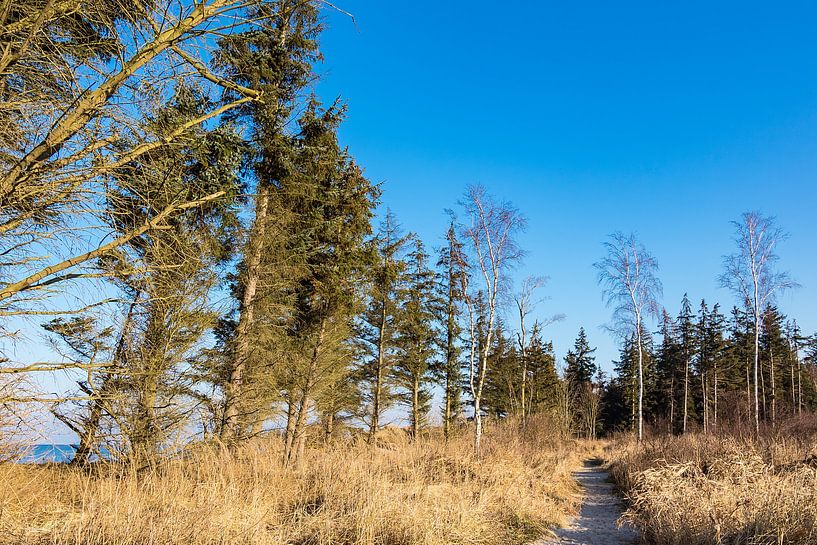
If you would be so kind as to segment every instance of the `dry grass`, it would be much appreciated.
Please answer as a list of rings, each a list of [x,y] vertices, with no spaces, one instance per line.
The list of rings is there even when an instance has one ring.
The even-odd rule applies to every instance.
[[[377,449],[353,442],[329,448],[308,448],[305,462],[300,469],[286,469],[280,466],[280,445],[273,438],[257,442],[232,455],[218,449],[201,447],[189,451],[187,457],[167,461],[158,469],[138,475],[122,467],[104,467],[92,475],[62,466],[40,467],[0,464],[0,543],[29,544],[170,545],[239,544],[427,544],[431,545],[523,543],[534,539],[576,509],[575,486],[569,475],[580,459],[574,448],[540,427],[522,438],[511,425],[488,430],[483,458],[475,461],[467,434],[446,445],[438,439],[427,438],[413,444],[400,432],[392,432]]]
[[[812,545],[817,543],[817,463],[815,435],[795,428],[792,433],[781,433],[758,440],[697,435],[650,440],[641,448],[631,445],[618,449],[612,467],[614,478],[630,499],[630,506],[625,516],[639,528],[647,542],[663,545],[745,544],[750,545],[770,544]]]

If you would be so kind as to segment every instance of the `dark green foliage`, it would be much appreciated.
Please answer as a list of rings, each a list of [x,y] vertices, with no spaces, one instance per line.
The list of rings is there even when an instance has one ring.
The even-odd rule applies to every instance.
[[[572,389],[580,389],[591,383],[593,378],[598,370],[595,360],[594,354],[596,349],[590,347],[585,330],[582,326],[574,343],[573,349],[569,350],[565,358],[565,368],[564,377]]]
[[[431,394],[430,387],[431,370],[437,351],[437,342],[439,335],[436,318],[440,313],[441,302],[438,298],[437,275],[428,265],[429,256],[425,252],[422,242],[415,238],[413,242],[414,250],[406,256],[406,270],[404,283],[399,297],[400,305],[397,316],[396,326],[397,332],[395,342],[397,350],[394,369],[395,383],[400,390],[400,398],[403,404],[409,407],[410,418],[413,435],[416,436],[425,423],[425,418],[430,409]]]

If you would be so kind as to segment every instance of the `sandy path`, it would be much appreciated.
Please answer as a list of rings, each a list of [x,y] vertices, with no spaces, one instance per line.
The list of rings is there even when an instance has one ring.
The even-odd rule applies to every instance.
[[[579,515],[573,519],[568,527],[555,530],[556,537],[537,542],[537,545],[624,545],[634,543],[639,535],[629,526],[616,527],[616,523],[625,508],[613,491],[613,485],[607,482],[610,473],[597,465],[587,462],[584,468],[574,473],[574,477],[584,490],[583,502]]]

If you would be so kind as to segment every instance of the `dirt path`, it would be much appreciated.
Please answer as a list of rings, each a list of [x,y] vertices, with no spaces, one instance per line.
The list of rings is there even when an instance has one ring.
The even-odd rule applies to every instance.
[[[556,537],[537,542],[537,545],[624,545],[634,543],[639,535],[629,526],[616,527],[616,523],[625,508],[613,491],[613,485],[607,482],[610,473],[593,462],[586,462],[584,468],[574,473],[575,478],[584,490],[583,502],[579,515],[572,520],[569,526],[555,531]]]

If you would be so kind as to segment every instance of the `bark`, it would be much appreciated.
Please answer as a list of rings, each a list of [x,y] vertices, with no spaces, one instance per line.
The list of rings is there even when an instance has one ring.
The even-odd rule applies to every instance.
[[[287,463],[295,462],[298,466],[302,461],[305,448],[305,438],[306,427],[310,404],[310,400],[315,383],[319,359],[325,336],[326,330],[326,320],[324,317],[321,321],[316,341],[310,358],[306,376],[300,393],[294,427],[292,441],[287,441],[291,444],[295,444],[296,448],[290,450],[287,454]]]
[[[689,381],[689,360],[688,355],[685,359],[684,382],[684,396],[683,419],[683,426],[682,430],[685,435],[687,430],[688,416],[688,403]]]
[[[776,425],[776,387],[774,357],[773,349],[770,348],[770,375],[771,397],[771,416],[772,426]]]
[[[418,378],[415,376],[412,386],[412,438],[416,441],[419,436],[420,416],[420,384]]]
[[[670,394],[670,408],[669,429],[669,433],[675,433],[674,422],[675,414],[674,416],[675,410],[675,371],[673,368],[673,376],[671,377]]]
[[[708,402],[707,381],[706,379],[707,375],[705,372],[701,374],[701,388],[703,404],[703,431],[705,434],[708,433],[708,423],[709,419],[708,412]]]
[[[256,212],[247,254],[247,266],[243,286],[242,297],[239,306],[239,320],[235,333],[230,373],[225,393],[224,421],[221,432],[222,439],[231,445],[241,439],[240,405],[243,392],[245,367],[250,354],[250,329],[254,320],[256,298],[260,276],[260,263],[265,247],[266,228],[269,203],[269,187],[263,186],[259,191],[256,202]]]
[[[284,442],[285,440],[283,460],[285,466],[288,462],[289,454],[292,450],[294,446],[293,444],[296,409],[294,399],[289,399],[287,403],[287,413]]]
[[[335,414],[330,412],[325,418],[324,428],[325,438],[324,442],[327,444],[331,443],[332,437],[334,432]]]
[[[643,354],[641,328],[640,315],[636,322],[637,328],[638,360],[638,425],[637,439],[639,443],[643,441],[643,399],[644,393],[643,370]]]
[[[368,444],[374,444],[379,428],[379,423],[381,408],[381,403],[383,384],[383,375],[385,363],[385,337],[387,318],[386,300],[384,299],[382,302],[382,309],[381,318],[379,326],[377,350],[377,363],[375,373],[375,380],[373,385],[372,400],[372,412],[368,440]]]
[[[713,425],[716,431],[717,430],[718,420],[718,382],[717,363],[717,359],[713,364]]]

